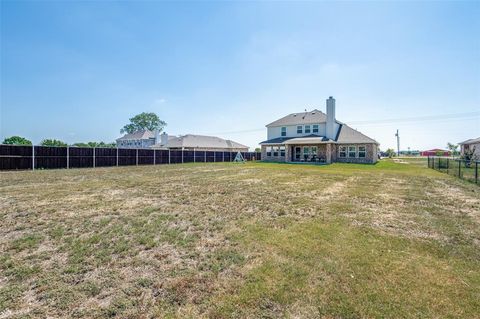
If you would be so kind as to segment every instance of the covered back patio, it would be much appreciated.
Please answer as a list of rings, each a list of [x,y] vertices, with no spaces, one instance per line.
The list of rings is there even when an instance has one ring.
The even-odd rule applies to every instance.
[[[330,164],[332,161],[332,141],[323,137],[313,137],[311,138],[296,138],[285,141],[286,151],[287,149],[285,161],[287,162],[308,163],[323,163]]]

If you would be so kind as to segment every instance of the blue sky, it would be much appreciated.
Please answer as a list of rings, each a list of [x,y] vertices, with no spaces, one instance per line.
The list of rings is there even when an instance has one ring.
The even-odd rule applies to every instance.
[[[337,119],[347,123],[379,141],[382,149],[395,146],[395,129],[400,129],[402,148],[427,149],[480,136],[480,2],[142,2],[39,2],[1,1],[0,138],[12,135],[22,135],[38,143],[44,138],[57,138],[68,142],[95,141],[111,141],[120,136],[119,130],[134,115],[143,111],[155,112],[168,123],[166,130],[169,134],[210,134],[228,138],[253,147],[266,138],[264,125],[286,114],[316,108],[325,111],[325,99],[332,94],[337,100]]]

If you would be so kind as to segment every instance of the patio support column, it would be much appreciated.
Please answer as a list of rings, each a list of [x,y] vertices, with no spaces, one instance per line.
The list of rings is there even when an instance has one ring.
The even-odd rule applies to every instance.
[[[327,144],[326,145],[326,163],[329,164],[332,162],[332,145],[333,144],[329,143]]]

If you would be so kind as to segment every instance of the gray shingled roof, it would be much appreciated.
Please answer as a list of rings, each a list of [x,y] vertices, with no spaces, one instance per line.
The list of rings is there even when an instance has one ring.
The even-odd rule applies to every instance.
[[[458,144],[462,145],[467,144],[471,144],[480,143],[480,136],[479,138],[471,139],[464,141]]]
[[[292,125],[313,124],[322,123],[326,122],[326,114],[316,109],[305,112],[297,113],[293,113],[286,116],[265,126],[268,127],[281,126]]]
[[[142,131],[137,131],[133,133],[127,134],[122,137],[118,138],[117,141],[122,140],[131,140],[146,139],[155,138],[155,132],[147,130],[140,130]]]
[[[259,144],[282,144],[287,141],[292,139],[299,138],[323,138],[323,141],[328,141],[329,139],[325,137],[315,134],[311,134],[306,136],[300,137],[279,137],[264,141],[263,141]]]
[[[244,148],[248,149],[248,146],[243,145],[239,143],[230,140],[226,140],[218,137],[210,136],[197,135],[187,134],[189,135],[177,136],[169,136],[168,143],[166,147],[173,148],[211,148],[225,149],[232,148],[230,149]],[[155,147],[164,147],[166,146],[157,144]]]
[[[345,124],[341,124],[336,140],[337,143],[374,143],[379,144],[378,142],[373,139],[370,138],[358,131],[352,128]]]

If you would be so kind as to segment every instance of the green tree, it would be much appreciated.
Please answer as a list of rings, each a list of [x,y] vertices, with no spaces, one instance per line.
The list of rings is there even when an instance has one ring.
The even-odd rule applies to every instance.
[[[391,158],[395,156],[396,156],[396,152],[391,148],[387,149],[385,153],[386,153],[389,158]]]
[[[255,152],[261,152],[261,148],[255,148]]]
[[[32,142],[29,140],[25,138],[18,136],[10,136],[12,137],[5,138],[2,144],[17,145],[32,145]]]
[[[40,144],[40,145],[45,146],[56,146],[65,147],[68,145],[64,142],[59,140],[53,139],[44,139]]]
[[[120,131],[120,133],[132,133],[136,131],[143,130],[149,130],[151,131],[158,130],[161,132],[167,123],[161,120],[155,113],[150,113],[144,112],[131,118],[130,119],[130,123],[124,126]]]
[[[73,146],[80,147],[99,147],[110,148],[114,148],[117,146],[116,143],[106,143],[102,141],[100,142],[86,142],[88,143],[80,142],[74,143]]]
[[[451,143],[447,143],[447,149],[451,151],[452,155],[457,155],[458,153],[458,145],[456,144]]]

